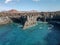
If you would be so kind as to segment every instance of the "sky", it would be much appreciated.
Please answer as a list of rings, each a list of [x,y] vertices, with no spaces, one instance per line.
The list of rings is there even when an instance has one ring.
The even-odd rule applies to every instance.
[[[21,11],[28,11],[32,10],[43,11],[60,11],[60,0],[0,0],[0,11],[3,11],[13,9]]]

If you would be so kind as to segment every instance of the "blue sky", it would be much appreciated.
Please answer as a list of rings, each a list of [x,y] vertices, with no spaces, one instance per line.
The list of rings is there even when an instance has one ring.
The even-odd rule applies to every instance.
[[[60,9],[60,0],[0,0],[0,11],[8,10],[13,9],[24,11],[36,10],[39,11],[59,11]]]

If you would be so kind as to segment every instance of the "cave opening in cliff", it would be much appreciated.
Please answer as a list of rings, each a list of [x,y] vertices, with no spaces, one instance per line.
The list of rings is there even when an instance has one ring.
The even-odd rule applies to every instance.
[[[43,21],[43,18],[37,17],[36,21]]]

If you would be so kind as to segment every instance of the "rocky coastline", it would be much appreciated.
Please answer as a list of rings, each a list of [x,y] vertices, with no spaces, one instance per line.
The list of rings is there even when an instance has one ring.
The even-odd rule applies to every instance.
[[[37,17],[38,19],[36,21],[39,21],[39,19],[40,19],[41,21],[43,21],[43,22],[49,22],[50,23],[50,21],[59,21],[60,22],[60,11],[57,11],[57,12],[20,12],[15,10],[10,10],[10,11],[0,12],[0,25],[7,24],[7,23],[16,22],[16,23],[21,23],[23,25],[23,29],[28,28],[35,25],[36,24],[35,19],[36,17],[33,18],[31,16],[34,15],[35,16],[36,14],[39,14],[43,16],[42,18],[39,18]],[[28,18],[28,21],[27,21],[27,18]],[[31,20],[30,17],[31,17]],[[21,18],[21,17],[23,17]],[[31,15],[31,16],[30,16]],[[45,20],[45,21],[44,21]]]
[[[5,16],[7,17],[0,17],[0,25],[11,23],[12,21],[9,17]]]

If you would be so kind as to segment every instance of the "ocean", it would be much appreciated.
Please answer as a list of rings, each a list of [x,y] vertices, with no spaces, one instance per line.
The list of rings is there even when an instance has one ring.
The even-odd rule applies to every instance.
[[[37,25],[26,29],[25,30],[21,28],[21,25],[20,24],[12,23],[4,25],[0,25],[0,45],[60,45],[60,31],[58,29],[54,28],[54,26],[50,24],[37,22]]]

